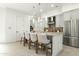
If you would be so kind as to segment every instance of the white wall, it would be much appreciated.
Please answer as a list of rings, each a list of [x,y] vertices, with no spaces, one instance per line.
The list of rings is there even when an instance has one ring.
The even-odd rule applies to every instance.
[[[18,11],[7,8],[6,13],[6,42],[14,42],[20,40],[20,36],[21,36],[23,32],[28,31],[30,31],[30,22],[29,17],[25,14],[21,12],[18,12]],[[18,31],[18,33],[15,32]]]
[[[5,40],[5,8],[1,8],[0,6],[0,42],[4,42]]]
[[[4,42],[12,42],[16,41],[16,15],[15,11],[11,10],[7,8],[6,11],[6,17],[5,22],[5,26],[6,32],[5,30],[6,37],[6,41]]]
[[[20,34],[23,34],[22,33],[22,32],[26,31],[30,31],[30,19],[29,21],[30,17],[29,16],[22,12],[18,11],[8,8],[0,8],[0,42],[14,42],[20,40]],[[19,31],[19,33],[16,33],[16,31]],[[20,32],[21,32],[21,33],[20,33]]]

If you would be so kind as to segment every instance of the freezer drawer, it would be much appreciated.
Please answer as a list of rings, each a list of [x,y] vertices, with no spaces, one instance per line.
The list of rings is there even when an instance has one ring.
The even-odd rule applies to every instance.
[[[70,40],[68,36],[64,36],[63,39],[64,37],[63,41],[64,45],[69,45],[70,44],[69,40]]]
[[[75,47],[79,47],[79,39],[76,37],[70,37],[70,44],[68,45]]]
[[[63,41],[64,45],[66,45],[74,47],[79,47],[79,38],[74,36],[68,37],[70,36],[64,36],[64,40]]]

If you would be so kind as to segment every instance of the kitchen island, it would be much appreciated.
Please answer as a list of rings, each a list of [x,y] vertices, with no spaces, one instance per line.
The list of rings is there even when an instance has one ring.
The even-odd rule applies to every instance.
[[[51,39],[52,43],[52,56],[55,56],[59,54],[63,49],[63,32],[47,32],[46,34],[50,36],[52,36],[52,41]]]

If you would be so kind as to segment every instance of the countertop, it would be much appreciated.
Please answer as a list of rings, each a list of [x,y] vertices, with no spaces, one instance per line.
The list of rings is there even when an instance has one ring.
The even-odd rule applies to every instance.
[[[63,32],[44,32],[48,35],[52,35],[50,36],[54,35],[52,36],[63,34]]]

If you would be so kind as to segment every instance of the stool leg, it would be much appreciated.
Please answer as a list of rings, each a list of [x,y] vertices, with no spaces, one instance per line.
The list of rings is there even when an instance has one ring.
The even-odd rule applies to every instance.
[[[44,46],[45,45],[41,44],[41,50],[43,51]]]
[[[51,43],[51,57],[52,55],[52,41]]]
[[[25,46],[25,38],[24,41],[23,45]]]
[[[46,46],[46,56],[48,56],[48,48]]]
[[[30,39],[28,45],[29,45],[29,49],[30,49],[31,43]]]
[[[27,40],[24,36],[24,41],[23,45],[25,46],[25,44]]]
[[[38,46],[39,46],[37,42],[36,43],[36,55],[38,52]]]
[[[20,45],[22,42],[22,38],[21,36]]]

